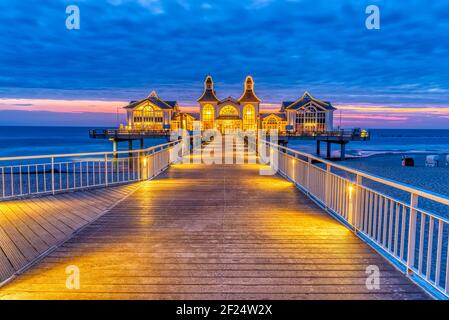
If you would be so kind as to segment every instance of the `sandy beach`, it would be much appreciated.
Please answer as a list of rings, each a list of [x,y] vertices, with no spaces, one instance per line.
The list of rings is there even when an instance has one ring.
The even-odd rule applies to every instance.
[[[385,154],[383,155],[374,155],[369,157],[349,159],[340,163],[353,168],[396,181],[414,186],[422,189],[449,196],[449,166],[445,166],[445,161],[441,161],[446,156],[440,155],[440,167],[425,167],[425,155],[421,154],[414,154],[415,162],[415,167],[402,167],[401,162],[402,154]]]
[[[402,154],[384,154],[358,158],[354,158],[339,162],[343,165],[398,182],[402,183],[428,191],[449,197],[449,166],[445,166],[445,161],[441,161],[441,159],[445,160],[445,155],[440,155],[440,167],[425,167],[425,154],[413,154],[415,161],[415,167],[402,167],[401,162]],[[410,198],[410,194],[372,181],[364,181],[364,185],[409,204]],[[449,207],[422,198],[419,203],[419,207],[445,217],[449,217]]]

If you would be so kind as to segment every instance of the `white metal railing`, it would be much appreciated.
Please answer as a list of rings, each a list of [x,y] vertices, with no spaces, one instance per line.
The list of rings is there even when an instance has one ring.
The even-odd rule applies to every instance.
[[[150,179],[160,173],[170,165],[170,151],[177,144],[182,142],[179,140],[141,150],[129,151],[105,152],[70,154],[0,158],[0,201],[36,195],[54,194],[67,191],[120,184]]]
[[[263,141],[261,143],[270,152],[278,152],[278,172],[295,184],[319,204],[351,228],[362,238],[383,254],[419,284],[433,292],[438,297],[449,298],[449,248],[448,244],[449,232],[449,198],[444,196],[333,163],[312,155]],[[401,196],[392,196],[386,193],[401,194]],[[384,186],[389,192],[381,191]]]

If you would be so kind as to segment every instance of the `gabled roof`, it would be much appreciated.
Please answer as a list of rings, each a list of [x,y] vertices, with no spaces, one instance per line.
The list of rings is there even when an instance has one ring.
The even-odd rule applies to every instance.
[[[172,120],[177,120],[181,115],[185,115],[194,119],[195,120],[200,120],[200,113],[192,112],[177,112],[172,115]]]
[[[215,90],[205,90],[203,94],[197,101],[200,102],[218,102],[219,100],[216,96]]]
[[[216,93],[215,93],[213,80],[211,76],[207,76],[204,83],[204,90],[203,95],[196,101],[201,102],[217,102],[220,100],[216,97]]]
[[[226,98],[220,101],[219,100],[219,104],[224,104],[222,103],[230,102],[238,105],[239,103],[240,105],[239,101],[234,98],[230,96]]]
[[[244,91],[242,95],[238,100],[240,101],[238,102],[261,102],[261,99],[258,98],[254,91],[254,82],[252,77],[251,76],[247,76],[244,85]]]
[[[148,102],[156,106],[161,109],[174,109],[178,106],[176,101],[165,101],[159,98],[156,93],[155,91],[152,91],[150,95],[146,98],[138,101],[131,101],[128,105],[123,108],[128,109],[133,109],[137,107],[143,103]]]
[[[282,103],[282,108],[288,110],[296,110],[302,107],[311,102],[313,102],[324,109],[330,111],[335,110],[337,109],[333,107],[330,102],[327,102],[319,100],[313,97],[311,94],[306,91],[301,98],[293,102],[287,101],[286,101]]]
[[[274,116],[281,119],[282,120],[286,120],[286,114],[282,112],[277,112],[275,113],[271,112],[273,113],[260,113],[260,117],[262,120],[269,117],[273,115]]]
[[[186,112],[187,115],[191,117],[195,120],[200,120],[200,113],[192,112]]]

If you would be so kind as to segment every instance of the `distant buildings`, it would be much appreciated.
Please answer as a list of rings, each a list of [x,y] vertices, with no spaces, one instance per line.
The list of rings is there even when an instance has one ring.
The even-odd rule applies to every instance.
[[[198,100],[200,107],[199,113],[181,112],[177,102],[162,100],[154,91],[145,99],[138,101],[133,101],[125,107],[127,111],[127,129],[141,131],[167,131],[181,128],[193,131],[193,121],[201,121],[201,130],[216,129],[223,133],[228,130],[249,130],[264,129],[268,131],[276,129],[281,133],[308,134],[329,131],[333,130],[333,113],[336,109],[331,104],[317,99],[306,92],[296,101],[283,101],[278,112],[260,112],[261,99],[256,95],[254,88],[254,82],[251,76],[246,77],[242,95],[237,99],[230,97],[221,100],[217,97],[212,76],[207,76],[204,82],[204,92]]]

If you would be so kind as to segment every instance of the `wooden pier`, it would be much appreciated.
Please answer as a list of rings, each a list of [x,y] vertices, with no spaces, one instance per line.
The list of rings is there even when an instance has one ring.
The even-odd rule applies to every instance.
[[[331,159],[332,147],[333,144],[340,146],[340,160],[345,160],[346,156],[346,145],[353,141],[369,141],[371,137],[370,133],[368,131],[346,130],[337,130],[335,131],[318,133],[300,134],[302,133],[284,135],[280,135],[278,139],[279,139],[280,144],[286,146],[290,140],[299,140],[316,141],[316,155],[321,158],[321,144],[325,142],[326,148],[325,159]]]
[[[52,196],[38,200],[13,200],[1,203],[0,240],[0,264],[5,275],[35,259],[36,264],[0,289],[0,298],[7,299],[429,299],[427,294],[342,224],[330,216],[291,183],[279,176],[263,176],[259,174],[260,164],[225,165],[175,164],[153,180],[95,191]],[[369,290],[366,285],[367,267],[372,265],[379,266],[381,276],[379,290]],[[66,289],[66,266],[77,266],[80,271],[80,290]],[[36,254],[64,239],[68,240],[40,261]],[[16,261],[5,248],[11,248],[19,259],[16,266],[10,265],[5,270],[5,261]],[[73,236],[73,230],[87,225],[81,231]],[[40,211],[34,209],[43,201]],[[24,220],[32,221],[25,227]]]
[[[281,134],[278,135],[278,143],[286,147],[290,140],[311,140],[316,141],[316,153],[320,158],[321,154],[321,143],[326,143],[326,159],[331,159],[332,144],[340,145],[340,160],[345,160],[346,154],[346,145],[352,141],[370,141],[370,133],[366,131],[348,130],[336,130],[336,131],[309,133]],[[140,148],[144,149],[144,140],[149,139],[162,138],[170,140],[170,131],[153,131],[131,130],[101,129],[94,129],[89,132],[90,139],[109,139],[113,144],[113,150],[118,151],[118,142],[128,142],[128,147],[131,151],[133,147],[133,141],[140,141]]]

